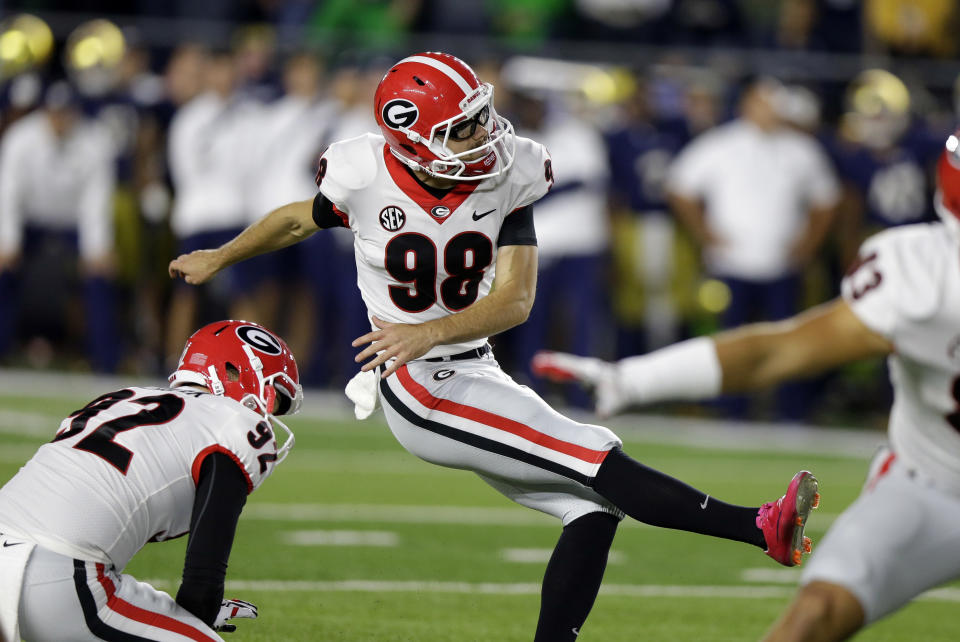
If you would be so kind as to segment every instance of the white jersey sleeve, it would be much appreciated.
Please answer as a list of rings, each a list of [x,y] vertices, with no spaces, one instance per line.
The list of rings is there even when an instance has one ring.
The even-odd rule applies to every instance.
[[[374,134],[364,134],[360,136],[331,144],[321,156],[318,178],[319,191],[339,210],[349,215],[350,211],[351,194],[372,185],[379,171],[376,153],[378,145]]]
[[[209,444],[197,452],[191,465],[191,475],[195,484],[198,480],[200,468],[205,457],[214,452],[220,452],[226,454],[242,469],[248,484],[248,492],[252,492],[261,486],[274,470],[274,463],[277,458],[277,443],[273,428],[265,418],[251,417],[253,411],[241,407],[239,412],[223,413],[222,421],[201,426],[207,434],[204,441]]]
[[[843,297],[865,325],[896,343],[898,332],[908,324],[918,322],[933,315],[940,306],[943,293],[943,278],[946,267],[945,254],[930,251],[931,234],[941,236],[939,226],[917,225],[886,230],[868,239],[862,245],[857,258],[842,281],[841,292]],[[937,245],[944,240],[933,238]]]
[[[508,173],[510,189],[509,191],[508,212],[528,206],[545,196],[554,184],[552,161],[546,147],[528,138],[517,137],[515,162]]]

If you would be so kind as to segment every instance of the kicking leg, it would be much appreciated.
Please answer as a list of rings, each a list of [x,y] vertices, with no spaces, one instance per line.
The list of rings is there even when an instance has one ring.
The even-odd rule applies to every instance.
[[[781,499],[758,508],[732,505],[716,499],[678,480],[646,466],[628,456],[620,448],[614,448],[606,457],[593,481],[592,488],[633,518],[651,525],[688,531],[749,543],[765,549],[769,555],[782,564],[792,566],[799,563],[802,552],[809,552],[809,540],[802,535],[808,514],[818,504],[817,481],[807,472],[798,473]]]
[[[594,512],[574,520],[564,528],[548,564],[543,581],[541,606],[535,642],[574,642],[592,607],[599,590],[607,561],[608,553],[620,519],[610,513]]]
[[[865,618],[864,610],[855,596],[848,590],[835,584],[821,581],[814,581],[801,588],[791,604],[764,639],[767,642],[832,642],[848,639],[863,626]]]

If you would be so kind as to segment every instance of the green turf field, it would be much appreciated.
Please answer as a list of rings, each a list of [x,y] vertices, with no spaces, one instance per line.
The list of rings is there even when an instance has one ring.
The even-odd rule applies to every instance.
[[[560,527],[549,518],[510,503],[470,473],[444,469],[419,461],[397,445],[379,415],[365,423],[319,416],[291,418],[298,444],[289,458],[247,504],[231,560],[226,594],[258,603],[261,615],[256,622],[241,621],[229,640],[340,641],[522,641],[532,639],[538,608],[538,584]],[[579,639],[587,641],[690,641],[757,640],[792,595],[797,570],[780,567],[756,549],[740,544],[642,526],[627,520],[619,531],[601,595]],[[820,476],[823,501],[808,530],[816,542],[832,518],[855,497],[868,463],[862,457],[780,453],[686,446],[645,438],[642,423],[657,420],[637,418],[618,425],[639,424],[621,430],[628,453],[725,500],[753,505],[779,497],[793,473],[806,466]],[[61,417],[90,400],[77,394],[25,395],[8,391],[0,396],[0,482],[7,480],[41,443],[48,441]],[[954,587],[916,603],[856,638],[863,641],[956,640],[958,589]],[[186,540],[148,545],[126,571],[175,594]],[[60,384],[51,390],[72,390]]]

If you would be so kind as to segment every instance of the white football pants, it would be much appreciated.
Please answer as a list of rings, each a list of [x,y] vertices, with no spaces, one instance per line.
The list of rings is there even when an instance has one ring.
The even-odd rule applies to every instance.
[[[614,433],[604,427],[576,422],[558,413],[530,389],[513,381],[489,354],[479,358],[442,362],[412,361],[380,383],[381,400],[390,429],[401,444],[411,453],[427,461],[447,467],[472,470],[493,487],[517,503],[558,517],[565,525],[586,514],[601,511],[624,517],[622,512],[588,486],[609,451],[622,443]]]
[[[122,575],[100,563],[72,559],[36,546],[25,567],[19,611],[19,627],[22,638],[28,642],[52,642],[61,641],[82,642],[104,640],[132,642],[150,641],[181,642],[192,641],[207,642],[222,641],[221,637],[198,618],[176,604],[170,596],[128,575]]]
[[[865,611],[865,624],[869,624],[901,607],[926,590],[960,577],[960,497],[943,491],[921,473],[910,469],[886,447],[874,459],[862,493],[837,519],[817,545],[802,575],[801,583],[824,581],[844,587],[854,594]]]

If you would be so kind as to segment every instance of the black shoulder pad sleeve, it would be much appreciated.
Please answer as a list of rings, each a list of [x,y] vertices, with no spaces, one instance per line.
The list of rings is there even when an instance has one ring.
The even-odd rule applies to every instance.
[[[317,226],[322,229],[327,229],[335,227],[348,227],[335,211],[333,203],[320,192],[314,197],[312,212],[313,219]]]
[[[513,245],[537,245],[533,213],[533,204],[512,211],[503,221],[497,243],[498,247]]]

